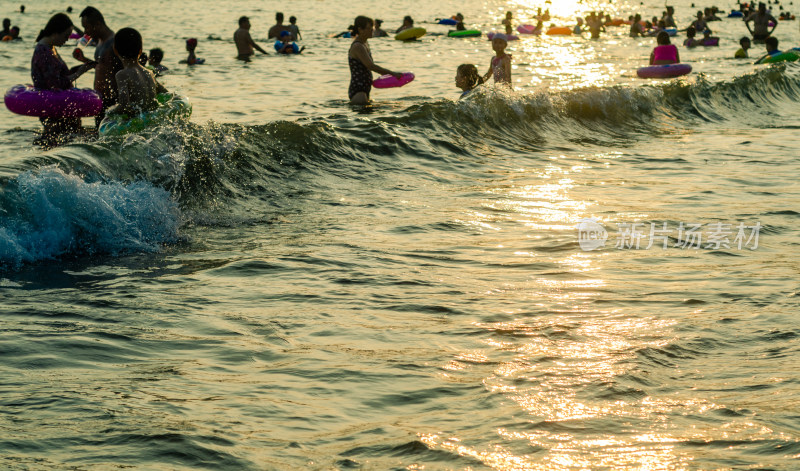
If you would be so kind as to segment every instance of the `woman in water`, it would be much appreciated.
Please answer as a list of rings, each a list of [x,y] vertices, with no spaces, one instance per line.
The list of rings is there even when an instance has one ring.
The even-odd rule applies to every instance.
[[[71,70],[59,55],[55,47],[65,44],[73,30],[73,23],[66,14],[60,13],[52,17],[38,36],[31,63],[31,74],[34,88],[45,90],[66,90],[74,87],[73,81],[96,66],[97,62],[89,62]],[[62,135],[81,132],[81,120],[77,117],[65,117],[61,118],[47,117],[41,117],[40,120],[44,126],[43,139],[50,140]]]
[[[359,16],[354,20],[353,31],[355,37],[348,54],[348,60],[351,73],[351,79],[348,93],[352,105],[363,105],[369,103],[369,96],[372,86],[372,71],[382,74],[388,74],[400,79],[403,75],[381,67],[374,63],[367,42],[373,35],[373,20],[364,16]]]
[[[662,31],[657,34],[657,45],[652,52],[650,58],[650,65],[658,65],[675,64],[680,62],[679,53],[677,47],[670,42],[670,38],[667,32]]]

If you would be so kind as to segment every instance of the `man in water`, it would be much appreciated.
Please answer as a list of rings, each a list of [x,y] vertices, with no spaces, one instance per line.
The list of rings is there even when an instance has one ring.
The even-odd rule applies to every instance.
[[[114,43],[115,33],[106,24],[103,16],[99,10],[91,6],[86,8],[80,13],[81,22],[86,34],[98,41],[95,53],[95,60],[97,64],[95,72],[94,88],[102,98],[103,109],[95,119],[97,127],[104,117],[107,109],[117,103],[118,96],[117,83],[114,75],[124,67],[114,51]],[[75,50],[80,52],[80,48]]]
[[[601,30],[606,31],[603,25],[603,21],[601,17],[597,16],[595,12],[591,12],[589,16],[586,19],[586,23],[589,30],[591,34],[591,39],[599,39]]]
[[[276,25],[270,28],[268,32],[268,39],[279,39],[281,31],[288,31],[291,33],[290,27],[283,25],[284,16],[282,12],[277,12],[275,17],[276,21]]]
[[[771,36],[777,26],[778,22],[771,14],[766,11],[766,6],[763,2],[758,5],[758,11],[749,15],[744,21],[747,28],[751,33],[754,42],[764,42],[765,39]],[[754,29],[751,29],[749,23],[752,20],[754,24]],[[769,21],[773,22],[772,30],[769,30]]]
[[[238,52],[238,59],[248,61],[254,54],[254,49],[264,54],[268,53],[255,43],[251,37],[250,32],[251,25],[248,17],[242,16],[239,20],[239,27],[234,34],[234,39]]]
[[[2,30],[0,30],[0,39],[10,34],[11,21],[9,18],[5,18],[2,22]]]

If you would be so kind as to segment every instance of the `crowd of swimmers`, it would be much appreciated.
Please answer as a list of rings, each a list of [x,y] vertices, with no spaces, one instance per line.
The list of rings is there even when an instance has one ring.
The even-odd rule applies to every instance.
[[[102,13],[94,7],[86,7],[80,14],[80,27],[74,24],[66,13],[60,13],[53,16],[37,38],[32,60],[31,73],[35,88],[54,90],[69,89],[78,77],[90,70],[94,71],[94,89],[102,99],[102,111],[95,117],[97,126],[107,114],[130,114],[154,109],[157,105],[156,95],[166,91],[155,78],[169,70],[161,64],[165,53],[157,47],[144,54],[141,34],[133,28],[123,28],[115,33],[106,23]],[[630,37],[655,36],[657,44],[650,57],[651,66],[680,63],[678,49],[669,42],[677,30],[673,7],[667,6],[660,18],[654,16],[651,21],[642,21],[640,14],[632,15],[627,23],[602,12],[591,12],[584,18],[578,18],[572,33],[579,34],[587,31],[596,39],[607,27],[630,23]],[[380,66],[373,59],[368,39],[389,35],[382,28],[382,21],[359,15],[347,31],[353,39],[348,52],[348,62],[351,74],[348,95],[351,103],[356,105],[368,103],[372,86],[372,72],[401,78],[402,74]],[[513,15],[509,11],[501,23],[506,32],[494,34],[491,44],[494,54],[485,73],[481,75],[474,64],[462,64],[457,70],[455,82],[464,97],[481,84],[493,80],[496,85],[511,87],[512,56],[506,52],[509,38],[513,31]],[[756,10],[749,4],[740,4],[740,10],[753,39],[743,37],[735,57],[747,57],[751,42],[765,42],[769,56],[781,52],[777,50],[777,39],[772,36],[779,22],[761,2]],[[302,36],[293,15],[285,25],[283,13],[276,13],[276,24],[268,29],[267,38],[274,41],[275,51],[280,54],[295,54],[303,51],[294,43]],[[713,38],[708,23],[719,20],[717,8],[711,7],[698,12],[696,17],[684,30],[687,36],[684,46],[695,47]],[[87,59],[79,47],[72,54],[82,64],[69,69],[55,49],[76,35],[89,37],[96,47],[93,60]],[[239,59],[249,61],[256,52],[269,54],[251,38],[251,20],[243,15],[233,36]],[[41,118],[44,128],[43,139],[50,139],[81,132],[80,120],[76,118]],[[204,63],[196,54],[198,42],[195,37],[186,40],[187,59],[181,62],[191,65]],[[19,28],[12,27],[10,20],[5,19],[0,37],[12,36],[12,40],[19,37]],[[550,21],[550,12],[539,9],[536,28],[541,31],[544,21]],[[396,33],[415,27],[413,18],[406,15]],[[457,31],[465,29],[464,18],[460,13],[452,17]],[[704,35],[704,41],[694,39],[698,32]]]

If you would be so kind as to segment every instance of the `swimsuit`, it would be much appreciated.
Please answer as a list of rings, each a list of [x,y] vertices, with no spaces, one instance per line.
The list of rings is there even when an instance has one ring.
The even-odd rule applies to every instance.
[[[348,60],[351,73],[351,79],[348,93],[351,101],[355,95],[362,92],[369,96],[372,86],[372,76],[371,72],[359,59],[349,56]],[[367,49],[368,54],[371,56],[369,49]]]
[[[660,45],[656,47],[653,52],[654,56],[653,58],[654,62],[661,61],[670,61],[677,64],[677,46],[670,44],[668,45]]]
[[[511,55],[507,54],[503,58],[495,56],[496,57],[492,58],[491,65],[492,65],[495,83],[508,83],[505,79],[505,75],[503,70],[501,66],[502,60],[507,56],[511,61]]]

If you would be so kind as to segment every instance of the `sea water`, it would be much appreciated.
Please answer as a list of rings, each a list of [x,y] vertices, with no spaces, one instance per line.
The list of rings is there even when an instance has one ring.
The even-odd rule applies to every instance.
[[[733,18],[710,24],[721,47],[679,51],[695,72],[677,81],[645,81],[635,77],[656,42],[651,38],[630,39],[627,27],[611,28],[597,41],[582,37],[527,37],[509,44],[514,91],[508,94],[489,85],[460,101],[453,81],[458,64],[473,63],[484,73],[493,54],[488,40],[428,35],[414,43],[372,38],[373,59],[389,69],[415,72],[417,80],[400,89],[372,90],[373,105],[356,109],[347,105],[349,39],[331,39],[361,13],[382,19],[392,32],[408,14],[431,33],[447,33],[447,27],[423,23],[461,12],[469,27],[495,32],[507,10],[521,23],[531,23],[537,7],[551,7],[555,24],[573,26],[574,16],[599,7],[616,17],[661,15],[663,4],[499,1],[403,2],[304,0],[278,6],[250,0],[95,2],[113,28],[136,26],[144,35],[146,49],[162,47],[170,72],[160,80],[166,87],[189,97],[195,109],[191,120],[122,137],[79,141],[47,151],[33,145],[39,121],[0,110],[0,465],[5,469],[436,469],[556,470],[795,469],[800,465],[798,310],[800,67],[795,64],[763,66],[731,58],[746,27]],[[0,81],[5,88],[28,82],[33,37],[65,3],[46,0],[28,4],[24,16],[8,1],[0,7],[22,30],[23,42],[0,43]],[[254,40],[271,51],[265,36],[277,8],[297,17],[306,50],[300,57],[257,56],[249,63],[236,61],[232,36],[240,16],[250,15]],[[775,33],[784,49],[800,45],[797,23],[782,21]],[[179,65],[188,37],[198,37],[202,66]],[[678,0],[676,19],[684,28],[697,10]],[[60,52],[74,66],[68,46]],[[77,84],[91,86],[90,74]]]

